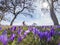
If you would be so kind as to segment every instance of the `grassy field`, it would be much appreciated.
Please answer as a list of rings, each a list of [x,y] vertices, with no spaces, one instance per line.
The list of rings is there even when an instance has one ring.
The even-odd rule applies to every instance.
[[[13,41],[9,41],[8,44],[9,45],[58,45],[59,42],[60,44],[60,36],[57,35],[51,38],[53,39],[49,42],[47,43],[44,39],[42,43],[41,39],[38,38],[40,37],[36,35],[35,37],[34,35],[31,31],[21,42],[17,43],[17,39],[18,35],[16,32],[18,29],[19,27],[23,28],[21,29],[25,31],[27,30],[29,26],[20,26],[16,26],[16,31],[12,32],[8,29],[12,27],[12,26],[0,26],[1,27],[2,27],[2,30],[0,30],[0,36],[4,30],[7,30],[8,34],[7,32],[9,38],[12,33],[16,33],[17,35],[14,39]],[[50,30],[51,28],[51,26],[37,26],[35,27],[41,31]],[[55,30],[60,31],[60,28],[56,28],[56,26],[52,26]],[[0,41],[0,45],[4,45],[1,43]],[[22,35],[24,33],[23,31]],[[33,25],[32,27],[34,27]]]

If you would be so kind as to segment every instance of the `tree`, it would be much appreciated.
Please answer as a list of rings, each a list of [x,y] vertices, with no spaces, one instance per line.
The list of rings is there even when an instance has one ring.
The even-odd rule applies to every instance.
[[[54,25],[59,25],[58,20],[54,11],[54,2],[59,1],[57,0],[51,0],[50,12],[51,17],[54,23]]]
[[[1,12],[0,15],[0,24],[1,26],[1,21],[4,20],[4,21],[8,20],[9,21],[7,18],[6,19],[4,13]]]
[[[32,5],[33,5],[33,1],[35,0],[1,0],[0,4],[1,2],[2,6],[0,6],[4,8],[2,9],[6,9],[3,11],[8,12],[9,12],[13,14],[14,16],[14,17],[11,22],[10,25],[12,25],[14,21],[17,17],[17,16],[21,14],[25,15],[23,14],[28,15],[32,17],[32,15],[30,14],[25,13],[24,10],[28,10],[28,12],[33,12],[34,9]],[[19,9],[19,10],[16,9],[20,8]],[[6,7],[3,7],[4,6]]]
[[[57,11],[59,10],[55,10],[58,9],[60,9],[58,8],[60,7],[56,8],[55,4],[56,6],[56,4],[53,3],[58,3],[59,0],[43,0],[47,2],[48,2],[48,3],[50,7],[49,11],[50,9],[50,14],[51,18],[54,23],[54,25],[59,25],[58,19],[57,19],[55,11],[59,12]],[[58,6],[57,4],[58,7],[60,4]]]
[[[4,15],[6,11],[7,11],[5,6],[4,5],[3,1],[1,1],[0,4],[0,22],[3,20],[7,21],[6,20],[5,15]],[[1,25],[1,24],[0,23],[0,25]]]
[[[37,24],[35,23],[33,23],[32,26],[37,26]]]

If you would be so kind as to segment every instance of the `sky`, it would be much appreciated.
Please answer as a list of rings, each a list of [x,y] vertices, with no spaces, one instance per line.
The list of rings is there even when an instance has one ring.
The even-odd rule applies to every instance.
[[[14,25],[22,25],[22,22],[25,21],[26,25],[33,25],[31,24],[35,23],[39,26],[41,26],[46,25],[44,26],[49,25],[53,25],[53,22],[51,18],[49,13],[47,12],[43,13],[41,10],[42,6],[39,4],[42,4],[38,1],[40,0],[38,0],[33,4],[37,6],[36,9],[32,15],[33,15],[33,18],[29,17],[31,16],[26,16],[26,18],[23,14],[19,14],[15,20],[13,24]],[[3,21],[2,19],[1,24],[4,25],[10,25],[10,23],[14,16],[12,16],[14,15],[10,13],[6,13],[7,17],[6,15],[7,20],[9,17],[9,21]],[[43,6],[43,8],[47,8],[48,3],[44,3]],[[58,13],[56,13],[59,23],[60,23],[60,17]],[[28,12],[26,10],[23,11]],[[48,8],[49,10],[49,7]],[[19,9],[18,8],[18,10],[19,10]]]

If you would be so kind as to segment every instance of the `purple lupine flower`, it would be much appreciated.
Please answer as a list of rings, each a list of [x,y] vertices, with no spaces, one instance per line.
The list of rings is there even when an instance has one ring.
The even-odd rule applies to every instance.
[[[18,42],[21,42],[22,41],[24,37],[22,36],[18,36]]]
[[[3,45],[7,45],[8,41],[7,32],[5,29],[4,31],[0,37],[0,39],[3,44]]]
[[[18,35],[18,42],[21,42],[25,37],[25,35],[20,35],[22,36]]]
[[[34,29],[32,28],[34,27],[30,26],[29,25],[28,30],[32,31]]]
[[[23,37],[27,37],[26,36],[30,31],[31,30],[26,30],[24,33]]]
[[[17,34],[13,34],[10,36],[10,40],[13,41],[16,35]]]
[[[44,34],[46,36],[47,36],[49,31],[45,31]]]
[[[46,40],[49,41],[50,41],[52,36],[51,36],[49,32],[47,32],[45,36],[46,36]]]
[[[40,39],[46,39],[48,41],[52,40],[51,39],[51,34],[50,36],[49,31],[44,31],[46,32],[39,32],[38,35]]]
[[[60,45],[60,43],[57,44]]]
[[[43,39],[44,37],[44,33],[43,32],[39,32],[38,35],[40,39]]]
[[[10,29],[12,32],[16,30],[16,26],[11,27]]]
[[[52,28],[50,32],[48,31],[43,32],[38,30],[37,28],[33,27],[33,31],[32,29],[33,34],[37,35],[36,34],[38,35],[40,39],[47,39],[45,40],[50,41],[51,39],[51,35],[52,37],[53,33],[55,33],[53,29]]]
[[[48,43],[50,41],[52,37],[48,37],[47,40]]]
[[[50,31],[50,35],[52,36],[55,35],[55,31],[53,27]]]
[[[0,30],[2,30],[2,27],[0,27]]]
[[[21,42],[26,36],[30,31],[31,30],[26,30],[23,35],[22,35],[18,37],[18,42]]]
[[[56,33],[54,29],[55,28],[51,28],[51,30],[49,31],[47,31],[47,33],[46,37],[47,41],[50,41],[51,39]]]
[[[17,31],[18,35],[19,35],[24,31],[20,28],[19,27]]]
[[[51,35],[52,31],[50,33],[48,30],[44,32],[44,36],[48,42],[49,41],[50,41],[52,37]]]
[[[36,28],[34,26],[32,31],[34,35],[35,33],[35,35],[39,33],[40,31]]]
[[[32,31],[34,35],[38,35],[40,39],[43,39],[44,33],[38,30],[37,28],[33,27],[33,30]]]
[[[7,34],[7,31],[5,29],[2,33],[2,35]]]

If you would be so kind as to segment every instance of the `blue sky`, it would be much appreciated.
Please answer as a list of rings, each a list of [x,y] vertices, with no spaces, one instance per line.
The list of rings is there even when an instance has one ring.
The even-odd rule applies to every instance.
[[[29,17],[30,16],[25,17],[23,14],[19,14],[15,20],[13,24],[14,25],[22,25],[22,23],[24,20],[27,25],[32,25],[30,24],[36,23],[36,24],[41,26],[44,25],[53,25],[53,23],[51,19],[50,14],[48,12],[44,14],[41,10],[41,7],[43,6],[41,6],[39,1],[38,1],[34,4],[37,6],[36,9],[32,15],[33,15],[33,18]],[[1,21],[1,24],[4,25],[9,25],[13,17],[14,17],[13,14],[9,13],[6,14],[7,16],[6,15],[7,19],[11,20],[9,21]],[[56,13],[57,17],[59,21],[60,24],[60,18],[59,14]],[[25,10],[24,10],[24,11],[28,12]]]

